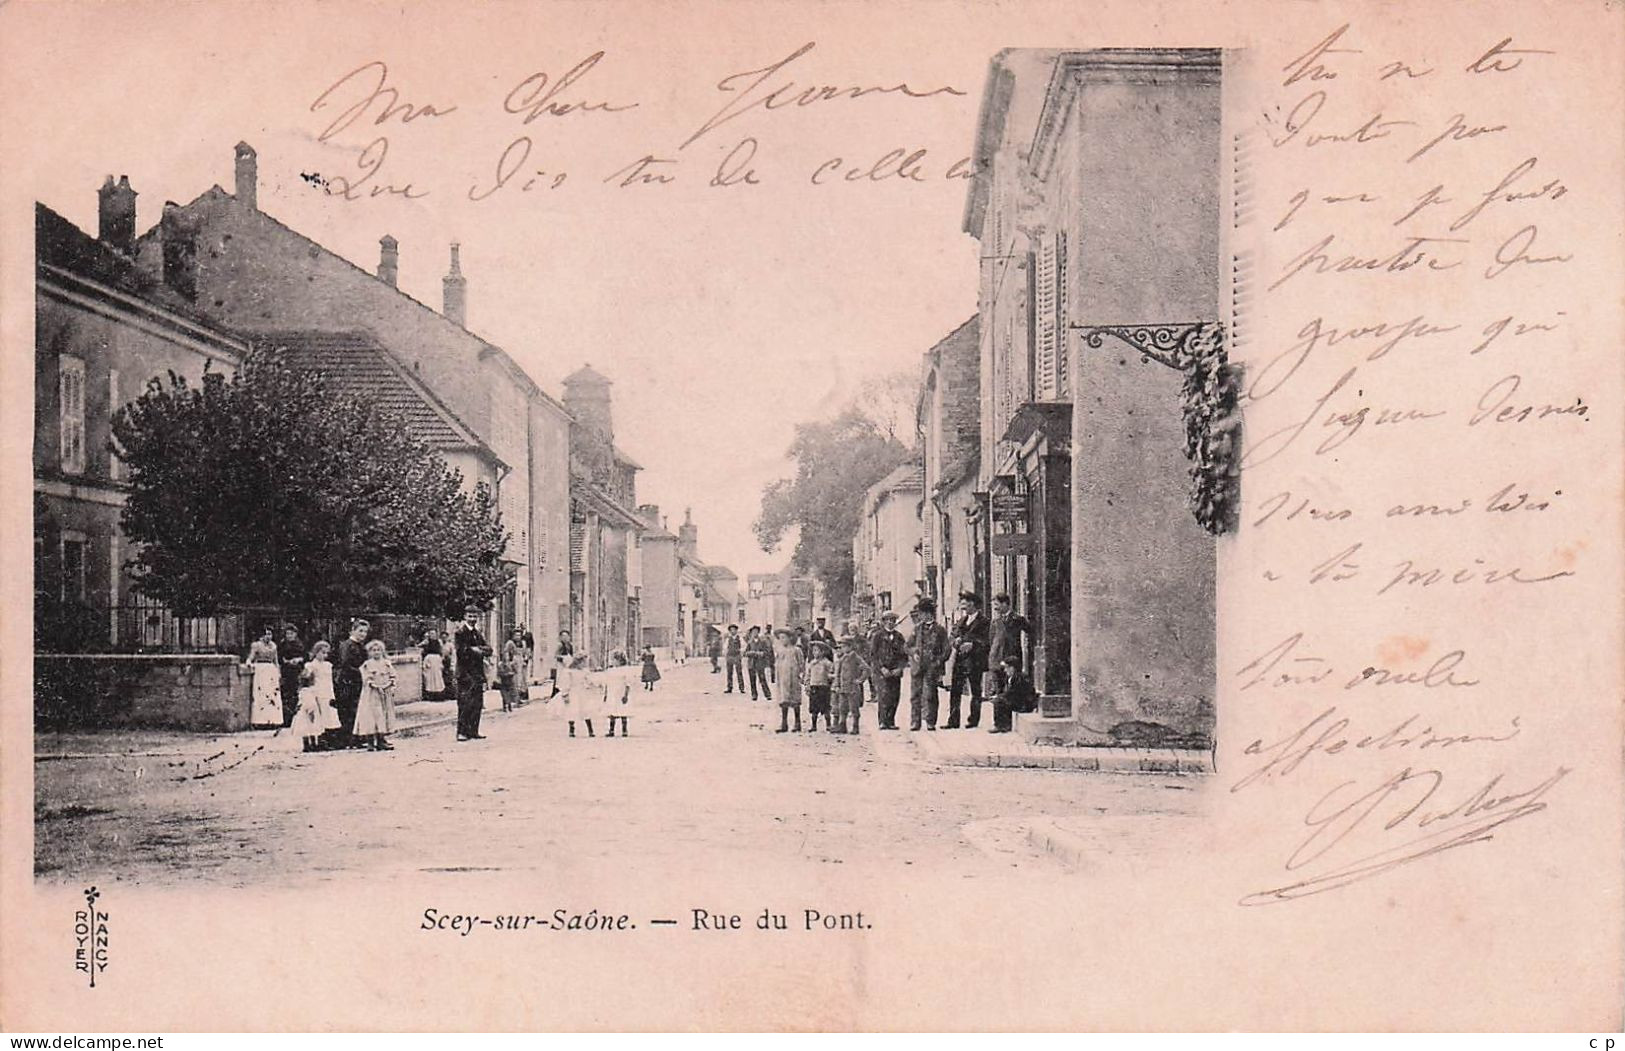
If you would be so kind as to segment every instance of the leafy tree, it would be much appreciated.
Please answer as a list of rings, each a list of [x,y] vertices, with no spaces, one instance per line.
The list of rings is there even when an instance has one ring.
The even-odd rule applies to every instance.
[[[437,614],[469,602],[486,605],[508,582],[499,558],[507,539],[486,487],[463,494],[460,478],[397,418],[366,399],[331,394],[321,375],[291,368],[255,350],[232,378],[210,369],[196,387],[175,374],[151,381],[142,395],[114,416],[112,447],[129,468],[131,490],[122,514],[124,533],[141,546],[131,564],[139,590],[186,615],[259,605],[308,612],[365,609]]]
[[[909,451],[880,423],[854,406],[830,420],[799,424],[788,455],[797,465],[795,478],[775,481],[764,489],[760,515],[753,526],[764,551],[774,551],[789,528],[798,529],[798,539],[792,562],[798,570],[816,575],[833,609],[845,609],[850,603],[854,584],[853,537],[860,523],[865,492],[903,462]]]

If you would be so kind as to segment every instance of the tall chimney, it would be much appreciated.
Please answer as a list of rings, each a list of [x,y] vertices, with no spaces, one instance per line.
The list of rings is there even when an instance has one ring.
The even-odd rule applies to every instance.
[[[238,202],[250,209],[257,210],[257,155],[253,147],[245,142],[239,142],[235,148],[235,196]]]
[[[99,191],[99,239],[105,244],[127,255],[132,254],[135,237],[136,207],[135,201],[137,194],[131,187],[127,177],[122,175],[116,185],[110,173]]]
[[[381,249],[377,275],[380,280],[392,287],[398,287],[398,240],[387,234],[380,239]]]
[[[466,327],[466,292],[467,282],[461,271],[459,253],[460,246],[458,242],[452,242],[450,246],[450,268],[448,273],[443,279],[443,315],[459,325]]]
[[[184,217],[178,205],[173,202],[166,202],[161,221],[161,234],[164,283],[187,299],[195,299],[197,279],[197,221]]]

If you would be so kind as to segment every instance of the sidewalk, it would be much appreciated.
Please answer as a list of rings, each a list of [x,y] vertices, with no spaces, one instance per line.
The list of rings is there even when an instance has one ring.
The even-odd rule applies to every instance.
[[[864,733],[872,735],[876,754],[899,759],[915,759],[942,765],[1066,770],[1126,774],[1194,775],[1212,773],[1212,755],[1207,752],[1172,749],[1039,745],[1027,742],[1014,733],[990,734],[985,728],[912,732],[907,730],[879,732],[867,728]]]

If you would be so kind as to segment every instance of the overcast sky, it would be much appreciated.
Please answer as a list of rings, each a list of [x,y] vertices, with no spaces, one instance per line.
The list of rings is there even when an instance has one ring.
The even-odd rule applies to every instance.
[[[232,147],[241,138],[258,148],[261,209],[371,271],[383,233],[399,239],[401,289],[438,308],[449,241],[461,241],[470,328],[504,348],[554,394],[563,375],[588,362],[614,381],[617,443],[644,466],[638,493],[677,520],[692,505],[704,557],[744,573],[779,568],[790,552],[762,553],[750,532],[763,486],[789,470],[783,456],[796,423],[835,411],[868,380],[917,364],[921,354],[975,311],[977,243],[960,230],[968,181],[947,176],[970,153],[987,61],[1001,42],[994,19],[949,28],[899,10],[885,54],[876,54],[870,27],[803,22],[816,8],[733,7],[726,42],[697,7],[611,38],[596,7],[492,7],[454,20],[409,15],[392,34],[337,17],[319,37],[279,37],[271,13],[254,7],[198,12],[194,64],[154,64],[147,59],[144,22],[92,8],[53,6],[63,50],[39,59],[83,72],[74,95],[31,99],[42,120],[88,130],[37,141],[19,171],[42,201],[94,232],[97,187],[105,174],[128,174],[138,192],[141,229],[157,221],[165,198],[185,202],[215,183],[232,190]],[[890,92],[771,109],[759,104],[774,89],[889,87],[905,81],[921,98]],[[348,202],[301,176],[320,176],[331,190],[362,176],[357,159],[381,135],[388,153]],[[848,181],[894,150],[919,151],[908,178]],[[753,150],[754,183],[710,186],[725,157]],[[676,161],[650,167],[674,181],[623,186],[609,176],[648,156]],[[346,127],[330,128],[377,87],[381,61],[399,98],[379,97]],[[528,159],[495,189],[499,158],[521,135],[530,138]],[[374,121],[392,101],[447,111],[439,114]],[[599,108],[525,116],[543,103]],[[504,49],[475,43],[494,30]]]

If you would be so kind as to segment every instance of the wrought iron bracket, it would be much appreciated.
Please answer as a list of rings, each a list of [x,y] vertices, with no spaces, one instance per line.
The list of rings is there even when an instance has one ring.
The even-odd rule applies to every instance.
[[[1188,370],[1200,356],[1205,344],[1212,340],[1223,341],[1223,327],[1216,322],[1194,322],[1142,324],[1069,325],[1069,329],[1080,333],[1087,346],[1097,349],[1103,347],[1105,337],[1110,336],[1128,345],[1141,355],[1143,360],[1153,360],[1177,370]]]

